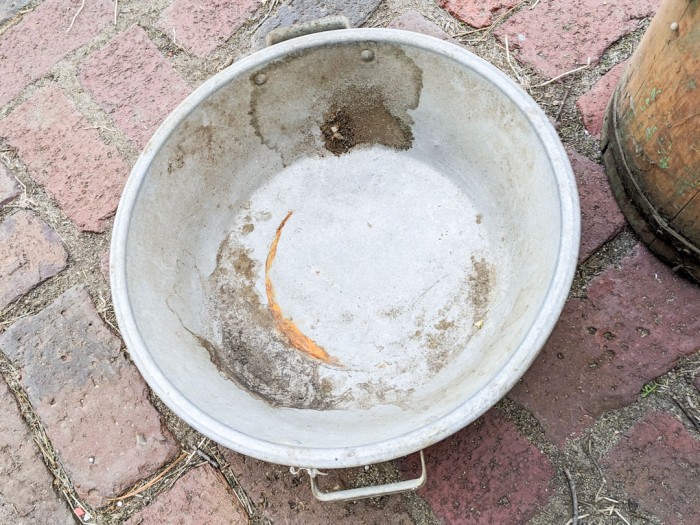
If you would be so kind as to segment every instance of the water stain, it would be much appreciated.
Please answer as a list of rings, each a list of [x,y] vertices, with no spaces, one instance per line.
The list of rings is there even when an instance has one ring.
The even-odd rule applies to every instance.
[[[311,155],[322,155],[327,151],[340,155],[360,145],[380,144],[388,147],[405,150],[411,147],[413,141],[412,120],[408,112],[418,106],[423,85],[421,68],[397,46],[391,44],[362,42],[323,46],[292,53],[255,71],[250,75],[251,93],[249,116],[251,126],[263,144],[280,155],[283,165],[289,165],[297,159]],[[376,58],[368,62],[362,60],[361,55],[370,46]],[[265,74],[266,81],[261,85],[254,80]]]

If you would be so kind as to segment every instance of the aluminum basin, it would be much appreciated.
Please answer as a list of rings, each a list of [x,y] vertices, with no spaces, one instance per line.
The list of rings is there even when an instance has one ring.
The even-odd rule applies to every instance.
[[[170,115],[149,142],[129,177],[116,217],[111,252],[111,281],[117,320],[131,356],[153,391],[182,419],[221,445],[266,461],[300,467],[335,468],[358,466],[406,455],[441,440],[472,422],[502,398],[532,363],[556,323],[571,284],[579,246],[579,211],[576,187],[566,153],[548,119],[532,99],[497,69],[460,47],[420,34],[384,29],[351,29],[310,35],[283,42],[244,58],[203,84]]]

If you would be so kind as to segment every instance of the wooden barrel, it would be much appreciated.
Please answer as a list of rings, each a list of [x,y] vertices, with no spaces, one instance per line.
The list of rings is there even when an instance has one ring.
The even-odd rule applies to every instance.
[[[605,166],[617,200],[630,224],[643,241],[660,257],[695,280],[700,281],[700,0],[664,0],[628,64],[608,106],[603,128],[602,147]]]

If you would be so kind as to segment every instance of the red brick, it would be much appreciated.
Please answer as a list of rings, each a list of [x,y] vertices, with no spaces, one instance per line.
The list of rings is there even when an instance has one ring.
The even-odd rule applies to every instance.
[[[44,524],[49,525],[62,525],[74,523],[71,513],[65,503],[52,489],[53,476],[48,472],[31,434],[23,420],[15,401],[4,380],[0,378],[0,446],[0,523],[22,525]]]
[[[603,121],[608,103],[620,79],[626,65],[627,60],[618,64],[611,69],[586,93],[579,98],[576,103],[578,109],[582,117],[584,125],[591,136],[595,138],[599,139],[602,131]]]
[[[124,525],[189,525],[193,523],[200,525],[243,525],[248,523],[248,516],[221,474],[208,465],[191,470],[181,477],[170,490],[163,494],[159,495],[156,501],[127,520]]]
[[[47,279],[55,275],[65,268],[67,261],[67,253],[59,237],[47,224],[31,211],[19,210],[5,219],[0,225],[0,310]]]
[[[85,231],[102,232],[106,226],[105,221],[114,214],[129,168],[116,149],[103,143],[98,133],[76,109],[74,105],[58,87],[52,85],[40,90],[8,116],[0,122],[0,135],[7,137],[9,144],[17,149],[21,158],[28,166],[30,175],[55,199],[69,218]]]
[[[439,0],[439,5],[445,9],[451,14],[460,20],[476,28],[483,28],[492,24],[494,17],[517,5],[522,0]]]
[[[164,119],[191,91],[185,82],[150,40],[144,30],[135,25],[119,35],[85,60],[81,65],[79,78],[82,84],[103,109],[110,114],[120,128],[139,148],[143,148],[153,133]]]
[[[0,40],[0,106],[4,106],[29,84],[47,74],[55,64],[69,53],[87,43],[105,27],[112,20],[113,4],[105,0],[87,1],[70,32],[66,32],[74,16],[81,4],[81,0],[45,0],[31,13],[27,14],[21,22],[5,32]]]
[[[100,506],[141,479],[153,473],[179,450],[175,441],[163,426],[159,414],[149,402],[147,387],[137,370],[121,350],[121,342],[103,323],[84,287],[78,286],[69,290],[38,314],[18,320],[0,336],[0,347],[21,371],[21,383],[26,392],[77,492],[90,504]]]
[[[602,166],[592,161],[572,150],[567,151],[575,175],[580,198],[581,216],[581,241],[578,262],[584,261],[604,244],[616,235],[624,228],[626,221],[612,193],[609,182]]]
[[[181,45],[188,51],[200,57],[206,56],[229,39],[246,21],[249,16],[262,4],[257,0],[176,0],[163,12],[158,24],[168,35],[174,35],[175,42]]]
[[[535,415],[552,441],[563,447],[567,439],[578,436],[604,412],[626,406],[635,401],[644,384],[669,371],[679,357],[696,352],[700,334],[700,288],[677,276],[644,247],[639,245],[616,267],[609,268],[591,282],[587,289],[588,299],[569,299],[551,336],[540,354],[523,378],[509,394],[512,399],[524,406]]]
[[[389,28],[399,29],[421,33],[458,44],[456,40],[434,23],[425,18],[421,13],[415,10],[409,10],[394,19],[386,26]]]
[[[4,166],[0,163],[0,208],[14,199],[20,194],[20,188],[18,182]]]
[[[700,523],[700,440],[689,433],[679,421],[669,414],[661,412],[651,412],[622,436],[620,440],[609,452],[601,463],[604,470],[615,480],[620,481],[624,490],[643,509],[660,517],[666,525],[691,525]]]
[[[322,503],[313,496],[310,489],[308,476],[303,472],[298,476],[292,476],[288,467],[264,462],[227,450],[224,454],[241,486],[257,505],[259,511],[274,524],[322,524],[345,525],[371,524],[392,525],[411,525],[415,524],[406,510],[404,499],[398,496],[387,497],[380,507],[366,500],[336,504]],[[354,487],[354,481],[362,469],[339,469],[330,471],[318,482],[323,490],[334,490]]]
[[[514,15],[495,31],[495,35],[502,41],[508,36],[510,45],[516,49],[514,54],[518,60],[535,68],[544,75],[550,78],[586,63],[589,56],[594,64],[609,46],[623,36],[635,30],[639,24],[639,20],[653,15],[661,0],[552,0],[540,2],[535,9],[523,9]]]
[[[427,501],[437,516],[448,524],[488,524],[525,523],[548,501],[554,470],[549,460],[520,434],[515,426],[498,409],[493,409],[460,432],[426,450],[427,484],[417,492]],[[399,467],[407,476],[415,476],[419,470],[419,460],[416,454],[398,462]]]

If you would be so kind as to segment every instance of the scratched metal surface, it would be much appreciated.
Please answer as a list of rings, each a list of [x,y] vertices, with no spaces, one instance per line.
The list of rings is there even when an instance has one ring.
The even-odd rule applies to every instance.
[[[355,466],[407,454],[443,438],[477,418],[508,391],[533,360],[556,321],[570,286],[579,245],[578,201],[569,163],[555,133],[535,103],[498,71],[461,48],[420,35],[388,30],[348,30],[302,37],[271,47],[244,59],[200,87],[165,122],[144,151],[127,184],[115,224],[112,251],[112,285],[119,324],[132,357],[151,387],[180,417],[223,445],[270,462],[321,468]]]

